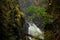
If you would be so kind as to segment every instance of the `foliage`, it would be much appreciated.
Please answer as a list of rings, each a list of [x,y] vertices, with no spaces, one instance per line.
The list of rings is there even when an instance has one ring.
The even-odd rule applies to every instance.
[[[0,31],[1,35],[0,33],[1,37],[0,35],[0,40],[16,40],[20,39],[20,37],[23,32],[20,34],[19,34],[21,31],[20,27],[21,29],[22,25],[22,22],[20,21],[24,19],[24,14],[23,13],[19,8],[16,3],[17,3],[17,0],[0,0]],[[17,39],[16,37],[17,35]],[[23,37],[24,37],[24,36],[23,35]]]
[[[46,9],[38,6],[31,6],[27,8],[26,7],[26,11],[27,13],[32,12],[32,15],[28,17],[31,19],[35,18],[36,17],[41,18],[43,20],[42,25],[43,26],[47,25],[45,24],[49,22],[49,19],[53,18],[53,16],[48,14],[46,11],[45,13]]]

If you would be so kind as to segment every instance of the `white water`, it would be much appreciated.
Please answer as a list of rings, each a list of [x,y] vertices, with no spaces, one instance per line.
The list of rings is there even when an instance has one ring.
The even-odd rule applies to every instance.
[[[29,34],[37,38],[44,40],[44,35],[43,31],[42,31],[32,22],[28,22],[29,26],[28,30],[28,34]],[[30,40],[39,40],[31,37],[29,37]]]

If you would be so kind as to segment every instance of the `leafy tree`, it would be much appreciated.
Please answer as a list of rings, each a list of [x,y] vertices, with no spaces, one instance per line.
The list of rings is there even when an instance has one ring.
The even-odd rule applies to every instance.
[[[49,20],[53,18],[53,16],[47,13],[45,8],[37,6],[28,6],[30,7],[26,8],[26,11],[27,13],[31,12],[32,14],[33,15],[29,16],[30,19],[34,19],[35,17],[39,17],[38,18],[43,20],[42,25],[40,25],[44,27],[47,23],[51,22]]]

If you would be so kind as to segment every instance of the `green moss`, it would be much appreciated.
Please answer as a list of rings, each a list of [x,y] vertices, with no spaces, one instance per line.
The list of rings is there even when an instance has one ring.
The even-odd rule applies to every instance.
[[[32,15],[28,17],[31,19],[35,19],[33,18],[38,17],[40,20],[40,17],[43,21],[42,24],[43,28],[49,21],[49,19],[53,18],[53,16],[48,14],[46,11],[46,9],[42,7],[36,6],[29,6],[27,9],[26,7],[26,11],[27,13],[32,12]],[[33,12],[34,12],[34,13],[33,14]]]
[[[17,0],[0,0],[0,28],[2,33],[2,37],[1,35],[2,39],[1,37],[0,40],[3,40],[1,39],[6,40],[16,40],[16,36],[19,36],[19,32],[22,31],[19,29],[23,26],[21,26],[21,21],[20,20],[23,20],[25,15],[24,14],[21,10],[20,12],[20,10],[17,5],[17,3],[16,5]],[[22,16],[22,19],[21,18]],[[15,34],[15,32],[16,32],[16,33]],[[4,33],[5,33],[5,34],[4,35]],[[7,38],[4,38],[5,37]],[[20,39],[20,38],[19,37],[19,39]]]

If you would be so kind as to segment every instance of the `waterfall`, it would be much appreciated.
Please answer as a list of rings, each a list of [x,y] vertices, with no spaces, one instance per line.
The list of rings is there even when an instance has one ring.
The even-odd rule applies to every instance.
[[[41,29],[37,27],[36,24],[35,24],[31,21],[29,22],[27,22],[29,26],[28,29],[28,34],[32,35],[33,37],[33,38],[29,36],[28,38],[31,40],[36,40],[40,39],[44,40],[44,32],[40,30]]]

